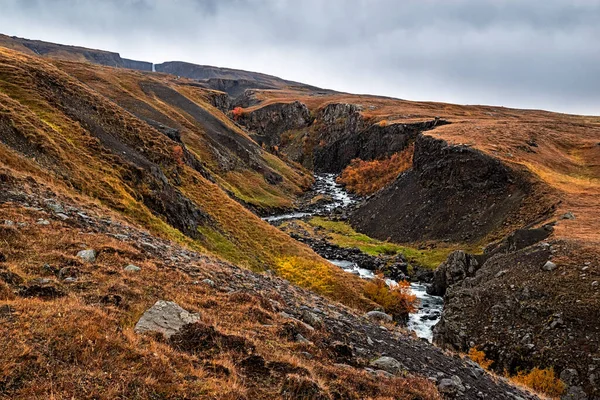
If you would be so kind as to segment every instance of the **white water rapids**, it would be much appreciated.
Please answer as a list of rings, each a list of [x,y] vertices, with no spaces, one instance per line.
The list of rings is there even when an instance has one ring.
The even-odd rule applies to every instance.
[[[332,200],[314,210],[307,212],[300,211],[266,217],[262,219],[268,222],[274,222],[292,219],[296,219],[330,212],[337,208],[346,208],[356,202],[343,188],[335,182],[336,174],[317,174],[314,188],[318,193],[331,199]],[[425,286],[419,283],[410,283],[411,292],[416,295],[419,302],[418,311],[409,315],[408,328],[416,333],[418,337],[423,338],[431,342],[433,334],[431,330],[441,317],[443,306],[443,298],[427,294]],[[327,260],[349,273],[355,274],[364,279],[372,279],[376,276],[372,271],[362,268],[355,263],[347,260]],[[386,283],[391,286],[398,284],[394,280],[386,279]]]

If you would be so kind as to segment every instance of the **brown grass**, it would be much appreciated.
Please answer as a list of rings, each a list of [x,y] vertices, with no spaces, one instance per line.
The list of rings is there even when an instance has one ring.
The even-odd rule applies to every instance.
[[[0,267],[22,277],[26,282],[41,277],[49,279],[67,295],[54,299],[21,298],[12,294],[16,287],[1,286],[3,292],[12,295],[0,298],[0,307],[8,306],[12,312],[0,314],[0,353],[0,397],[15,399],[75,398],[82,399],[147,398],[208,398],[265,399],[276,398],[284,386],[284,376],[275,375],[267,382],[244,368],[246,355],[222,342],[220,350],[195,348],[190,351],[184,345],[180,351],[159,336],[134,334],[133,326],[143,312],[158,299],[173,300],[188,310],[200,312],[203,323],[219,335],[240,337],[244,346],[265,361],[293,371],[300,371],[306,382],[315,382],[322,394],[349,393],[360,398],[385,399],[440,399],[433,384],[422,378],[373,378],[360,369],[338,367],[319,347],[300,348],[316,355],[312,360],[298,357],[299,344],[280,339],[279,331],[285,320],[272,309],[269,299],[283,301],[278,292],[235,292],[230,294],[196,282],[204,277],[227,277],[231,272],[220,264],[208,261],[188,263],[181,267],[200,272],[193,277],[181,270],[165,267],[163,260],[154,258],[147,253],[107,235],[95,233],[54,220],[48,226],[36,225],[37,218],[48,217],[42,212],[15,206],[9,203],[0,205],[0,218],[29,224],[23,228],[2,228],[0,251],[7,259]],[[46,263],[56,269],[67,266],[77,268],[77,281],[68,285],[43,268]],[[98,258],[94,264],[81,263],[75,255],[78,250],[90,247],[98,250]],[[139,273],[126,273],[122,268],[130,262],[143,268]],[[108,295],[121,297],[118,305],[101,300]],[[319,343],[318,335],[310,339]]]

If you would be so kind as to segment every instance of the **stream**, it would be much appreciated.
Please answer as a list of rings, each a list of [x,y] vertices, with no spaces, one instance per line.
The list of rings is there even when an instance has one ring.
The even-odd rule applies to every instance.
[[[344,188],[335,182],[336,174],[315,174],[315,183],[313,188],[316,193],[325,197],[327,201],[309,210],[304,210],[271,216],[263,218],[266,222],[275,223],[287,220],[298,219],[315,215],[326,215],[340,208],[348,208],[358,201],[347,193]],[[410,314],[407,328],[415,332],[417,336],[431,342],[433,336],[432,327],[440,320],[443,307],[443,298],[427,294],[425,285],[418,283],[410,283],[410,289],[420,302],[417,312]],[[327,260],[349,273],[354,274],[364,279],[372,279],[376,276],[373,271],[361,267],[354,262],[346,260],[331,260]],[[390,286],[397,284],[393,279],[386,279],[386,283]]]

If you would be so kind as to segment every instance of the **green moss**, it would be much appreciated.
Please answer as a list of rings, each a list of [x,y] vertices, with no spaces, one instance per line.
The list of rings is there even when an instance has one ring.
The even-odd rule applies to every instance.
[[[445,260],[451,252],[460,248],[472,252],[477,252],[476,248],[462,246],[458,244],[421,250],[415,247],[378,240],[357,232],[347,222],[335,221],[330,220],[320,217],[314,217],[308,222],[311,226],[326,230],[331,238],[333,243],[339,246],[348,248],[355,247],[368,254],[373,255],[392,255],[401,253],[410,261],[422,266],[434,269]]]

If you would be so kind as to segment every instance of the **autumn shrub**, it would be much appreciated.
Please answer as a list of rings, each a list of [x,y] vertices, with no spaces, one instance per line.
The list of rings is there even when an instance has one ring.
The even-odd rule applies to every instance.
[[[559,397],[564,391],[566,386],[560,379],[556,377],[553,368],[539,369],[537,367],[528,372],[520,372],[516,375],[509,378],[517,383],[528,387],[542,394],[552,397]]]
[[[233,119],[237,121],[244,113],[244,109],[238,106],[239,107],[235,107],[232,111]]]
[[[480,365],[483,368],[487,370],[492,365],[493,361],[486,358],[486,355],[484,351],[478,350],[476,350],[478,349],[474,347],[469,350],[468,355],[469,358]]]
[[[178,145],[174,145],[176,146],[173,146],[173,157],[174,159],[178,165],[183,166],[184,164],[184,152],[182,146]]]
[[[364,292],[365,296],[383,307],[384,311],[394,316],[398,316],[403,317],[415,311],[417,307],[417,297],[410,292],[410,285],[407,281],[402,281],[392,287],[388,286],[384,280],[380,278],[376,278],[366,284],[364,288]]]
[[[399,174],[409,169],[412,165],[412,161],[414,150],[414,145],[411,145],[403,151],[395,154],[386,159],[369,161],[364,161],[359,159],[355,159],[343,170],[342,174],[338,177],[337,182],[344,185],[350,191],[363,196],[372,194],[392,183]]]

